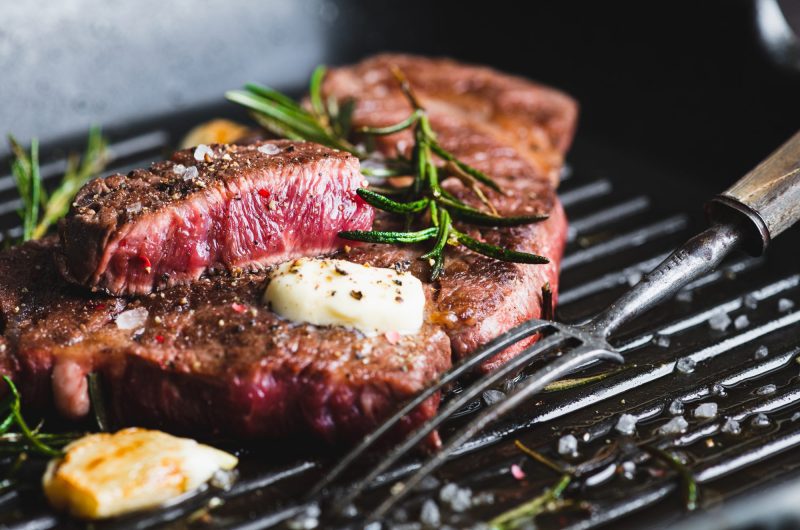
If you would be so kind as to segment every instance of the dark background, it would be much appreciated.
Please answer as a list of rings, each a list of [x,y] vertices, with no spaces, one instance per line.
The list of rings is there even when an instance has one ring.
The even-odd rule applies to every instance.
[[[315,63],[342,64],[382,50],[395,50],[449,56],[490,65],[552,84],[574,95],[582,107],[578,142],[588,138],[593,146],[616,145],[615,156],[649,159],[677,182],[692,181],[704,194],[716,191],[739,176],[800,126],[800,72],[797,51],[771,15],[779,2],[730,0],[651,2],[589,2],[341,1],[309,0],[132,2],[114,5],[98,0],[70,0],[8,6],[0,32],[0,101],[0,126],[25,141],[34,134],[46,141],[82,136],[89,123],[101,123],[110,131],[165,121],[164,116],[179,113],[182,128],[210,114],[238,114],[221,100],[223,91],[253,79],[287,90],[299,90]],[[800,1],[781,0],[789,23],[800,27]],[[760,26],[769,29],[777,43],[765,44]]]

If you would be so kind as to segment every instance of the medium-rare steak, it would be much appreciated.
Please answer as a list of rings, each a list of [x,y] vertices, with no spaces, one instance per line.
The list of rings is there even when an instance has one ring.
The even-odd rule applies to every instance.
[[[62,272],[70,281],[114,294],[141,294],[199,278],[204,272],[219,268],[231,271],[254,270],[298,256],[328,254],[347,243],[336,236],[341,230],[370,229],[373,219],[372,209],[354,193],[363,183],[357,159],[346,153],[303,142],[273,141],[247,145],[205,146],[177,152],[170,161],[156,163],[148,170],[135,170],[126,176],[118,174],[92,181],[81,189],[59,230],[63,247]]]
[[[382,335],[369,338],[344,328],[289,324],[263,306],[261,301],[266,281],[265,273],[220,274],[136,299],[113,298],[102,294],[87,296],[84,290],[62,280],[53,261],[59,243],[49,240],[29,243],[0,254],[0,305],[3,317],[3,351],[0,357],[10,366],[26,403],[43,407],[54,400],[62,414],[77,418],[89,412],[85,375],[93,371],[102,375],[114,415],[126,424],[149,425],[175,431],[267,438],[309,433],[333,443],[349,443],[368,433],[402,401],[417,393],[451,365],[448,337],[436,325],[425,324],[418,335],[387,338]],[[419,408],[400,428],[404,433],[436,413],[438,395]]]
[[[499,181],[506,193],[485,192],[501,214],[550,213],[548,221],[514,228],[458,227],[477,239],[547,256],[549,265],[524,265],[496,261],[460,247],[447,248],[446,270],[435,283],[426,283],[425,324],[419,334],[400,338],[383,335],[369,338],[342,328],[292,324],[271,313],[260,300],[266,281],[265,271],[210,274],[190,284],[173,286],[145,296],[119,298],[87,291],[60,278],[52,257],[67,255],[55,240],[30,243],[0,254],[0,372],[12,374],[29,402],[44,406],[53,401],[66,416],[82,416],[89,411],[84,374],[92,370],[103,374],[114,411],[125,422],[160,426],[168,430],[225,432],[242,436],[278,436],[307,431],[334,442],[356,440],[382,420],[404,399],[419,391],[451,366],[451,356],[461,357],[516,324],[541,312],[541,287],[548,281],[555,292],[567,223],[554,191],[558,173],[574,127],[575,103],[558,92],[484,68],[406,56],[381,56],[330,73],[324,88],[331,96],[357,98],[355,125],[383,126],[403,119],[411,111],[387,69],[393,64],[402,68],[429,111],[442,146]],[[429,277],[429,264],[418,259],[423,249],[414,246],[360,245],[335,257],[378,266],[406,267],[425,283]],[[88,239],[83,258],[95,263],[108,247],[97,233],[70,231],[70,220],[62,233],[66,245]],[[407,417],[400,430],[412,430],[436,412],[438,395]],[[403,133],[379,140],[379,147],[385,154],[408,153],[411,139]],[[466,202],[480,206],[460,182],[450,179],[444,184]],[[374,223],[379,230],[397,223],[393,217],[381,213]],[[227,225],[227,238],[242,237],[245,224]],[[184,152],[173,162],[186,166],[191,152]],[[515,353],[518,348],[499,355],[485,369]],[[297,224],[296,241],[309,242]],[[163,216],[179,205],[164,202]],[[138,275],[120,285],[141,284]],[[348,160],[343,154],[330,154],[329,159]],[[143,285],[151,287],[159,280],[154,276]],[[305,246],[307,254],[319,249]]]
[[[487,188],[483,191],[501,214],[509,216],[549,213],[548,221],[514,228],[458,228],[486,242],[549,257],[548,265],[529,265],[499,262],[461,248],[449,248],[445,263],[445,272],[433,286],[436,316],[449,335],[455,356],[463,356],[522,321],[541,316],[541,288],[548,281],[556,297],[559,265],[565,242],[568,225],[555,191],[565,152],[572,140],[577,114],[576,102],[559,91],[483,67],[471,66],[450,60],[388,54],[373,57],[353,66],[336,69],[328,74],[323,90],[341,100],[355,98],[354,126],[384,127],[401,121],[413,111],[390,69],[399,66],[431,117],[431,123],[441,144],[458,158],[491,176],[505,191],[504,195]],[[364,245],[355,250],[349,258],[382,266],[406,259],[420,279],[426,278],[428,266],[415,259],[423,252],[415,248],[389,248],[379,245]],[[386,156],[409,155],[414,140],[409,130],[379,139],[378,147]],[[481,204],[460,182],[450,178],[444,187],[466,202],[481,208]],[[519,351],[525,344],[519,344],[483,366],[486,370]],[[380,211],[376,225],[385,227],[395,221]]]

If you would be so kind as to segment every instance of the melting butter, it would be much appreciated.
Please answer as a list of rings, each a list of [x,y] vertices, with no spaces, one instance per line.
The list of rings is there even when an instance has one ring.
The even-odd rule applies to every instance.
[[[48,500],[55,508],[85,519],[100,519],[156,506],[199,487],[220,470],[230,470],[238,464],[235,456],[187,438],[178,438],[159,431],[136,428],[130,428],[113,433],[100,433],[85,436],[68,445],[63,458],[55,459],[50,462],[43,478],[44,491]]]
[[[336,325],[356,329],[368,336],[389,332],[397,332],[401,334],[413,334],[419,331],[423,322],[425,299],[422,283],[410,273],[399,273],[393,269],[366,266],[343,260],[334,260],[301,258],[283,264],[274,270],[264,296],[264,300],[274,312],[289,320],[317,325]]]

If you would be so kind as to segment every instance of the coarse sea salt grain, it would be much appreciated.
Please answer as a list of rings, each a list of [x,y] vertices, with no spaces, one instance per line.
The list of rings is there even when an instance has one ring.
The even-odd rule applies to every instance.
[[[775,384],[767,384],[757,389],[756,392],[759,395],[768,395],[772,394],[776,392],[777,388]]]
[[[739,315],[734,321],[734,328],[737,330],[741,330],[745,328],[750,325],[749,318],[745,315]]]
[[[670,340],[669,336],[660,334],[656,334],[653,339],[653,343],[662,348],[666,348],[670,346]]]
[[[727,329],[731,323],[731,319],[726,312],[717,312],[710,317],[708,321],[709,326],[712,330],[719,331],[723,331]]]
[[[755,350],[754,357],[757,360],[763,359],[767,357],[768,355],[768,349],[766,346],[762,345]]]
[[[439,508],[435,501],[432,499],[427,499],[422,506],[420,514],[420,522],[424,525],[434,528],[438,528],[441,523],[441,516]]]
[[[634,434],[636,428],[636,424],[638,420],[636,416],[629,414],[622,414],[619,418],[615,428],[617,431],[625,435],[630,435]]]
[[[738,421],[732,418],[728,418],[724,423],[721,428],[722,433],[732,434],[736,435],[741,433],[741,427]]]
[[[439,497],[441,501],[449,504],[451,509],[456,512],[462,512],[468,509],[472,504],[472,491],[468,488],[461,488],[454,483],[449,483],[443,487],[440,491]]]
[[[282,151],[279,147],[274,144],[270,143],[266,143],[258,147],[258,151],[264,154],[269,155],[273,155],[277,154]]]
[[[778,300],[778,310],[781,312],[787,312],[793,309],[794,305],[795,305],[793,301],[786,298],[782,298]]]
[[[690,357],[680,358],[676,363],[676,368],[679,372],[686,373],[691,373],[695,371],[696,365],[696,361]]]
[[[137,201],[125,207],[126,212],[130,214],[135,214],[141,212],[142,208],[142,203]]]
[[[679,434],[684,432],[688,427],[688,423],[683,416],[676,416],[669,421],[658,429],[661,434]]]
[[[198,161],[204,161],[207,155],[212,158],[214,153],[210,147],[204,144],[199,144],[195,149],[193,155],[194,159]]]
[[[574,435],[568,434],[560,438],[558,442],[558,450],[559,454],[563,455],[572,456],[577,454],[578,441]]]
[[[758,298],[752,294],[749,294],[744,297],[743,304],[749,309],[756,309],[758,305]]]
[[[716,417],[718,410],[718,405],[712,401],[708,403],[704,403],[695,408],[694,413],[695,418],[702,418],[706,419]]]
[[[714,384],[713,384],[710,390],[713,395],[723,397],[727,395],[727,390],[722,384],[716,383]]]
[[[684,406],[681,400],[677,399],[672,401],[669,407],[669,413],[674,416],[683,414],[684,410]]]
[[[173,172],[177,175],[183,175],[186,171],[187,167],[182,164],[177,164],[173,166]]]
[[[484,401],[487,405],[491,405],[500,401],[504,399],[507,395],[503,392],[498,390],[491,389],[483,392],[482,396]]]
[[[770,426],[770,419],[766,414],[762,413],[758,413],[752,420],[751,424],[755,427],[763,428]]]
[[[676,296],[676,299],[681,302],[685,302],[688,303],[693,301],[693,291],[689,290],[680,290]]]
[[[182,177],[184,181],[189,181],[197,178],[199,175],[198,169],[194,166],[190,166],[185,169]]]
[[[149,314],[146,308],[141,307],[132,309],[121,312],[116,318],[115,322],[118,328],[124,330],[129,330],[142,327],[146,322]]]

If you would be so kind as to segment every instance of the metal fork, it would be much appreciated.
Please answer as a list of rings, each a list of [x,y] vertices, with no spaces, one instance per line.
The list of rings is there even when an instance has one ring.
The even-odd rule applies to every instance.
[[[521,382],[506,398],[479,415],[453,435],[437,453],[430,457],[408,478],[393,485],[390,495],[367,517],[367,522],[379,521],[404,497],[451,456],[457,449],[487,426],[539,392],[551,383],[588,364],[604,360],[621,363],[625,359],[608,342],[609,336],[622,325],[671,297],[689,282],[711,271],[734,249],[740,248],[756,255],[763,253],[771,240],[797,221],[800,216],[800,133],[797,134],[725,192],[711,200],[705,208],[712,226],[681,246],[629,291],[596,316],[580,324],[572,325],[537,319],[529,320],[496,338],[445,374],[433,385],[408,402],[369,435],[312,488],[306,500],[310,503],[324,493],[330,493],[329,488],[385,434],[405,416],[429,397],[513,344],[539,333],[542,338],[505,364],[474,382],[446,404],[438,414],[396,446],[368,473],[335,497],[334,509],[342,510],[354,501],[400,458],[414,449],[430,433],[454,413],[471,402],[486,389],[516,373],[548,353],[556,355],[553,360]]]

